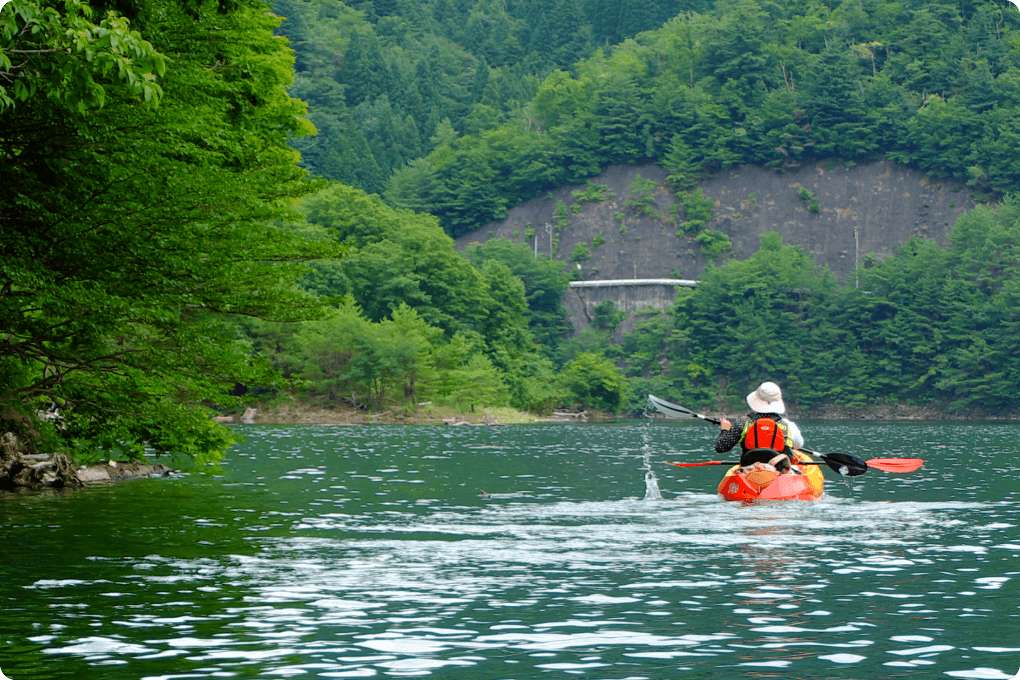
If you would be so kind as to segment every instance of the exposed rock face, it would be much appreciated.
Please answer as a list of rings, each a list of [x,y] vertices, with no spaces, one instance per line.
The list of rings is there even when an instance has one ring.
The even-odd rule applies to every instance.
[[[841,164],[828,170],[824,163],[783,174],[752,166],[743,166],[729,174],[720,174],[701,185],[706,195],[716,200],[715,221],[708,226],[728,234],[735,245],[741,242],[740,257],[747,257],[757,250],[758,234],[774,231],[782,235],[785,243],[800,245],[844,283],[849,282],[859,261],[870,252],[882,259],[913,236],[930,238],[944,244],[958,214],[973,207],[974,203],[959,183],[934,181],[919,171],[889,160],[848,168]],[[816,215],[808,211],[809,203],[798,196],[800,187],[810,191],[820,203]]]
[[[729,235],[737,258],[744,259],[757,251],[760,234],[778,232],[786,244],[801,245],[822,266],[826,266],[844,284],[852,281],[857,264],[870,252],[882,259],[912,236],[928,237],[944,244],[959,214],[975,205],[959,182],[934,180],[919,171],[887,159],[850,167],[839,163],[823,162],[782,172],[746,165],[721,172],[697,185],[716,203],[707,227]],[[556,256],[566,261],[578,243],[586,242],[593,256],[582,264],[581,279],[663,278],[673,276],[695,280],[703,273],[706,262],[695,242],[676,236],[679,226],[669,218],[677,197],[660,184],[653,194],[662,219],[649,219],[623,206],[636,176],[662,183],[666,170],[654,164],[610,167],[592,181],[608,186],[615,199],[584,204],[579,214],[569,210],[568,226],[562,231]],[[569,208],[577,202],[571,192],[584,186],[566,186],[513,208],[507,217],[457,239],[458,249],[496,237],[525,243],[548,255],[553,241],[545,226],[557,224],[552,212],[558,199]],[[811,192],[818,201],[818,213],[809,212],[810,202],[800,198],[799,188]],[[605,241],[598,249],[591,246],[598,233]],[[524,236],[529,226],[535,230],[537,239]]]

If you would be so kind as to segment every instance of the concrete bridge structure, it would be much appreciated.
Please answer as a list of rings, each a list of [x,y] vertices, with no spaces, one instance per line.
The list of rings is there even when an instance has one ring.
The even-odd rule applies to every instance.
[[[594,316],[594,307],[606,300],[612,300],[616,309],[626,312],[627,316],[617,329],[614,335],[616,339],[623,334],[633,329],[638,319],[636,312],[652,309],[663,310],[672,305],[676,297],[677,287],[693,287],[697,285],[697,280],[666,278],[635,279],[571,281],[565,297],[565,302],[574,331],[578,333],[590,323]]]

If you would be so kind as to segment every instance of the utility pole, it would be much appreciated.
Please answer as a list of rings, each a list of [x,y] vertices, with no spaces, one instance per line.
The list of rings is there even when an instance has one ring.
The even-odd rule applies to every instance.
[[[545,223],[545,231],[549,234],[550,250],[550,258],[552,259],[554,254],[553,253],[553,239],[552,228],[549,223]]]

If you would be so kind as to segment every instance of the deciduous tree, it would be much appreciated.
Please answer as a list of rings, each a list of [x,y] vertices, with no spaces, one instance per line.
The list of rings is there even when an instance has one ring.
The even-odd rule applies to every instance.
[[[178,3],[160,0],[132,7],[130,17],[111,12],[94,21],[86,4],[21,0],[0,13],[3,76],[15,79],[0,107],[0,318],[0,411],[30,415],[53,404],[61,410],[60,427],[50,429],[47,446],[73,453],[101,449],[139,457],[145,450],[186,455],[216,455],[231,439],[231,434],[213,423],[202,403],[229,403],[226,392],[237,382],[273,382],[275,373],[256,359],[232,322],[240,316],[287,320],[318,312],[319,302],[293,285],[302,261],[339,255],[342,249],[327,242],[312,242],[270,225],[288,215],[294,199],[310,190],[287,139],[310,131],[302,103],[286,96],[294,59],[283,41],[270,33],[278,22],[260,1]]]

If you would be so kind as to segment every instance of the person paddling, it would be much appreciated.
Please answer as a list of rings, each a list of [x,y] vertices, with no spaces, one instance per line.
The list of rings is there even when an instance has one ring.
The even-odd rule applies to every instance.
[[[765,382],[745,398],[751,411],[747,416],[737,417],[734,423],[723,417],[720,422],[721,431],[715,443],[715,452],[725,453],[739,443],[742,447],[741,466],[751,465],[757,462],[768,463],[781,470],[788,468],[791,460],[795,458],[794,450],[804,446],[804,439],[797,425],[791,420],[785,418],[785,406],[779,386],[772,382]]]

